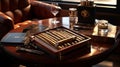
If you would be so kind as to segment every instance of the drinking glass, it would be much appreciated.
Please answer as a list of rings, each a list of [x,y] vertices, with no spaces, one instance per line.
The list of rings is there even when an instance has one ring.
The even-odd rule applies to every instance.
[[[70,29],[73,29],[75,24],[77,24],[77,9],[75,8],[69,8],[69,12],[70,22]]]
[[[106,20],[99,20],[98,25],[98,35],[103,36],[107,36],[108,30],[108,21]]]
[[[58,3],[54,2],[52,2],[51,5],[52,5],[51,8],[51,12],[54,16],[53,20],[53,24],[56,24],[57,23],[56,19],[56,15],[59,13],[60,6],[59,8]]]

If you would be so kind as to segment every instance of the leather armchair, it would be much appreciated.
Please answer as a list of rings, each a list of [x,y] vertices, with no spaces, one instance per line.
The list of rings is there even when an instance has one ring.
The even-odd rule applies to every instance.
[[[1,28],[0,33],[0,40],[7,32],[8,34],[8,30],[9,32],[12,28],[13,30],[14,25],[13,27],[14,23],[13,25],[13,20],[8,16],[1,12],[0,13],[0,30]]]
[[[27,2],[30,0],[0,0],[0,30],[1,28],[0,33],[0,39],[7,33],[12,29],[13,29],[16,24],[21,23],[26,20],[39,19],[44,19],[53,17],[52,12],[51,14],[50,9],[51,5],[47,3],[39,1],[37,1]],[[60,16],[66,16],[61,13],[65,12],[60,9],[60,11],[58,15],[57,14],[58,18]],[[52,7],[54,7],[53,5]]]
[[[118,30],[118,32],[116,34],[115,40],[115,44],[117,44],[116,48],[115,49],[114,54],[116,54],[120,55],[120,30]]]

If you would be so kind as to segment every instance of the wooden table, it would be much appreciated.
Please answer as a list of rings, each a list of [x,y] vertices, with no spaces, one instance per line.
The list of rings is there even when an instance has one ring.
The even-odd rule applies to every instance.
[[[107,37],[95,36],[92,35],[93,30],[84,30],[84,33],[83,30],[81,30],[77,32],[82,33],[86,35],[88,34],[86,33],[90,33],[87,35],[90,36],[92,38],[91,43],[92,43],[91,46],[91,52],[88,54],[81,56],[79,56],[79,53],[77,57],[73,57],[67,60],[61,61],[57,61],[50,57],[46,54],[40,55],[33,54],[25,52],[16,52],[16,46],[3,46],[5,52],[9,54],[11,56],[20,61],[21,65],[23,63],[31,65],[38,64],[46,67],[50,66],[55,67],[61,67],[65,66],[74,67],[79,66],[86,67],[90,66],[89,67],[102,61],[107,58],[117,45],[114,44],[114,38]],[[53,28],[54,25],[52,25],[51,20],[52,18],[48,19],[40,20],[29,21],[29,20],[25,22],[19,24],[17,28],[17,24],[16,27],[16,29],[9,31],[12,32],[22,32],[24,28],[28,27],[28,26],[33,24],[37,24],[39,23],[49,27],[49,28]],[[69,18],[67,17],[63,17],[61,18],[62,17],[56,19],[59,20],[59,23],[57,23],[57,26],[62,26],[60,25],[64,26],[69,27]]]

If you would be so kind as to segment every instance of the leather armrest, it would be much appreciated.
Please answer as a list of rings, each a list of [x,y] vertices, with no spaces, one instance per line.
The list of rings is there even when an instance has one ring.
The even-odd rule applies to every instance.
[[[43,2],[39,1],[35,1],[31,3],[31,12],[33,17],[34,15],[34,19],[35,18],[43,19],[50,18],[54,17],[52,13],[51,12],[51,7],[55,7],[53,6],[48,3]],[[58,8],[60,11],[61,13],[61,10],[62,9]],[[58,13],[58,15],[59,15],[59,14]]]
[[[118,29],[118,32],[116,34],[115,41],[114,45],[116,45],[114,53],[116,54],[120,54],[120,29]]]
[[[14,24],[12,19],[6,15],[4,13],[0,12],[0,39],[7,33],[12,29],[14,28]]]

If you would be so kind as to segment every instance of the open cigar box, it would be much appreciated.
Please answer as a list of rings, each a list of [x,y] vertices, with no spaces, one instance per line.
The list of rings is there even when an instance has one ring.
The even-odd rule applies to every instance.
[[[41,48],[43,50],[52,56],[60,60],[61,60],[72,57],[78,55],[79,55],[83,56],[81,55],[86,54],[90,52],[90,46],[91,46],[90,42],[91,38],[85,35],[78,33],[75,32],[67,28],[60,26],[62,27],[59,27],[51,29],[41,32],[37,33],[32,36],[31,36],[33,43],[35,43],[37,47]]]

